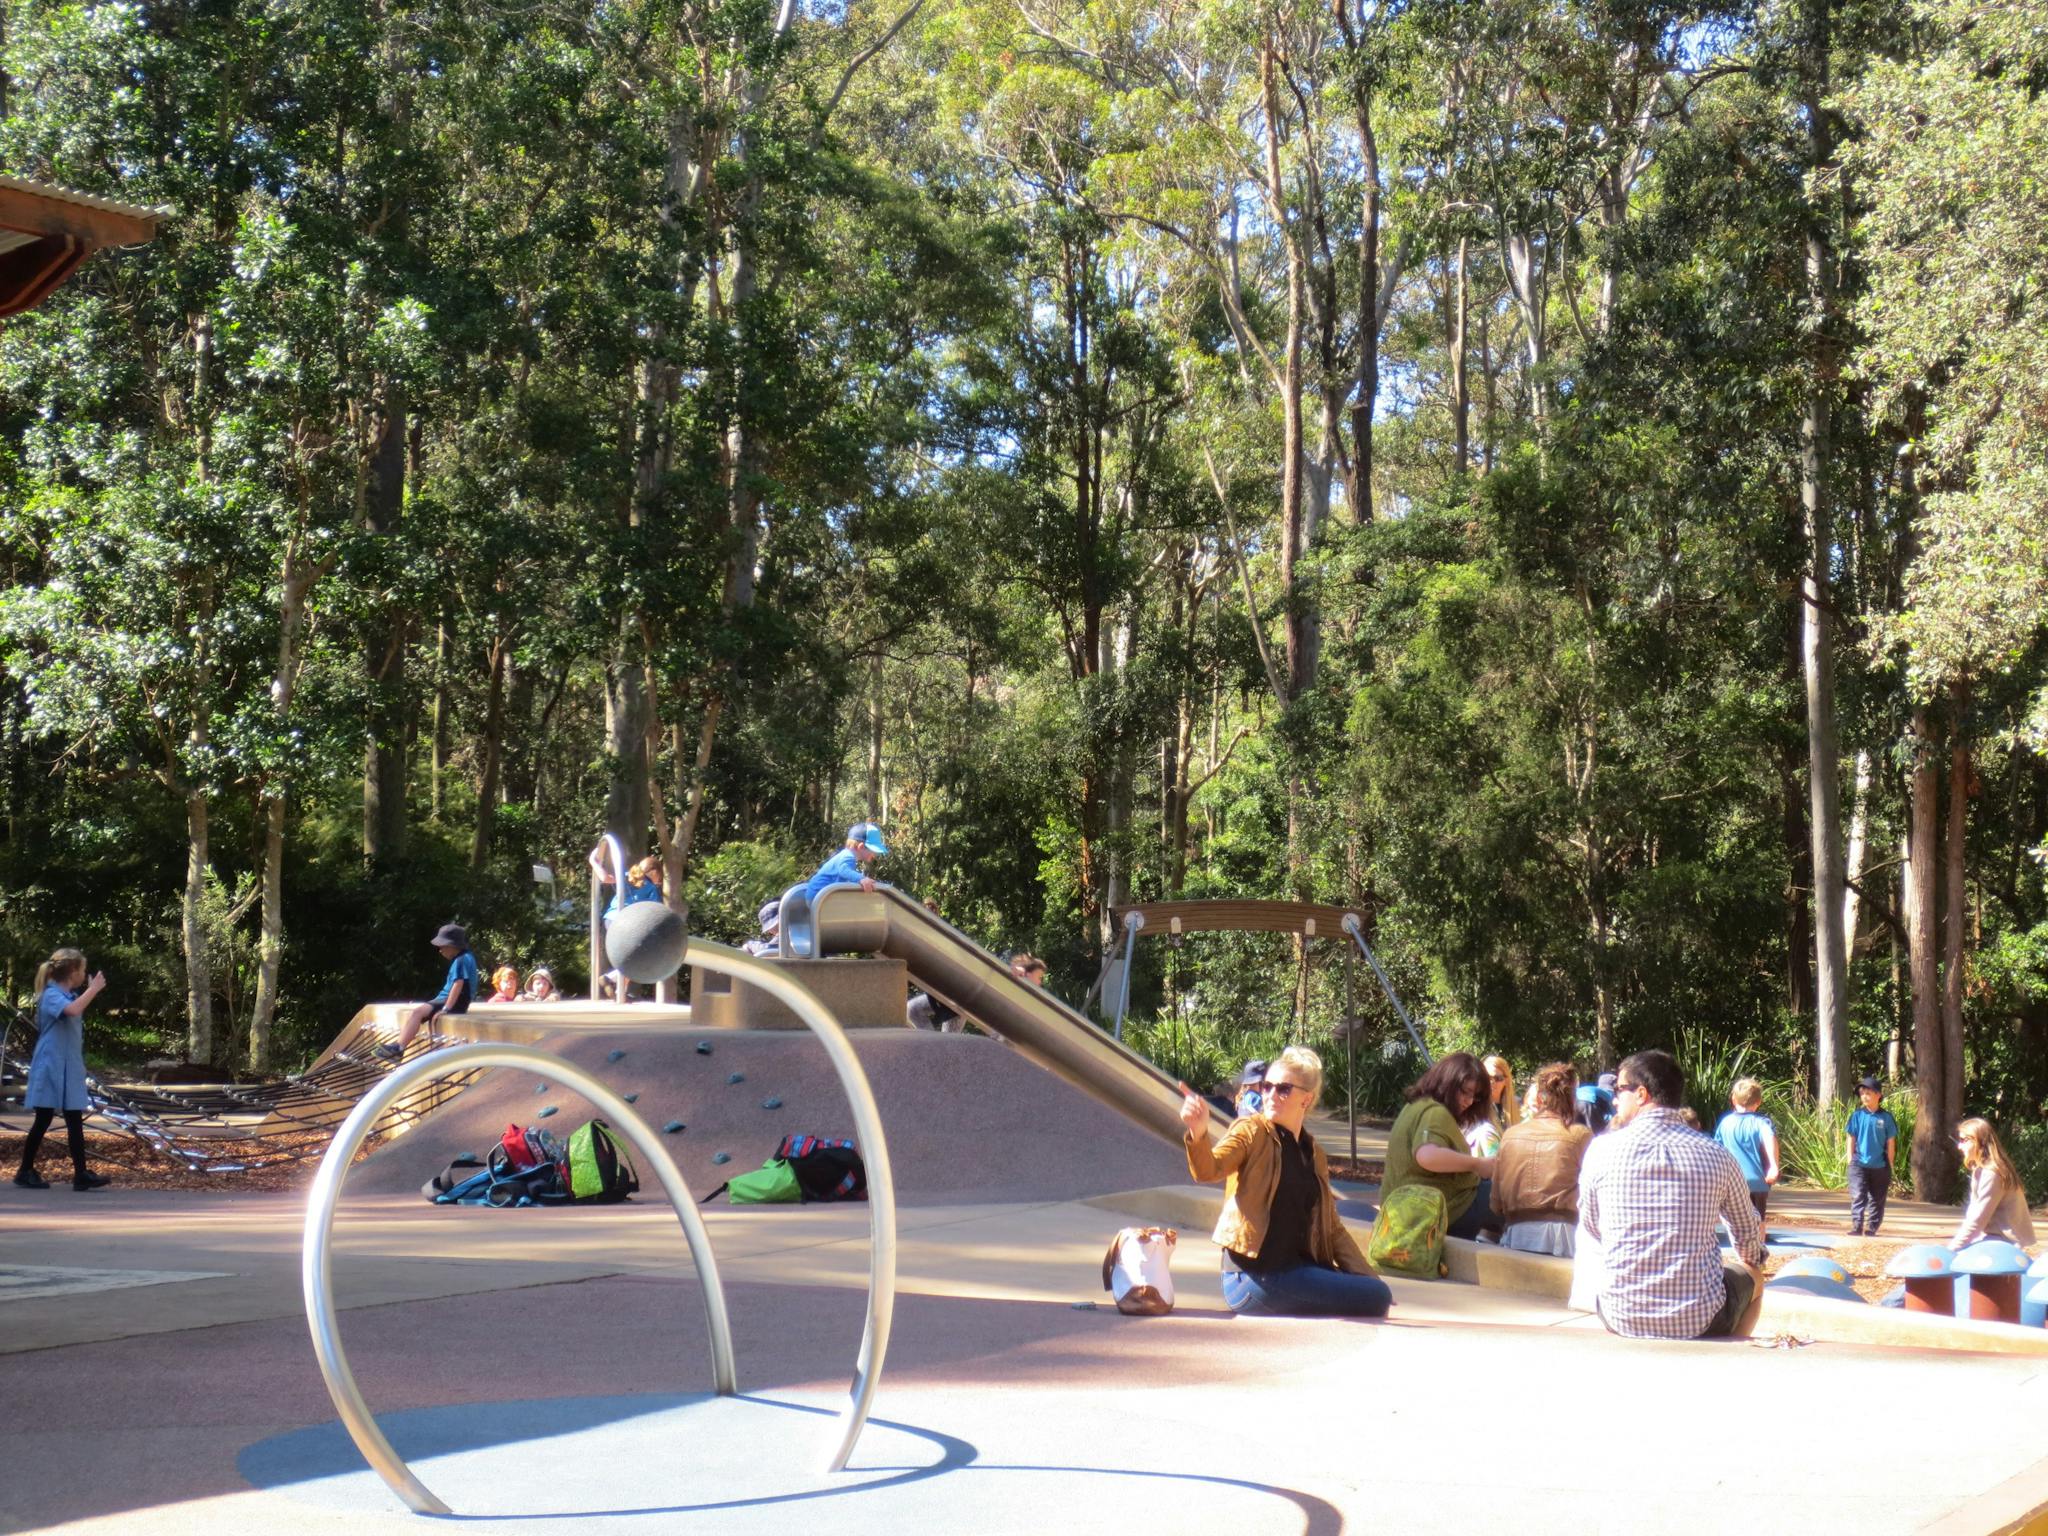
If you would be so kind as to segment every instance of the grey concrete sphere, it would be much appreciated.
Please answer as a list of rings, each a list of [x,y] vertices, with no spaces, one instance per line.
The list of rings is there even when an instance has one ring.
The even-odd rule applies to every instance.
[[[615,916],[605,934],[605,948],[610,965],[634,982],[653,985],[677,973],[686,956],[688,941],[687,925],[682,915],[659,902],[647,901],[625,907]]]

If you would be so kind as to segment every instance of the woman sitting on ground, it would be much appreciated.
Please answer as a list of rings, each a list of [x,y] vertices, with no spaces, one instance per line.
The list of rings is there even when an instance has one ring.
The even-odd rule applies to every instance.
[[[1514,1075],[1503,1057],[1488,1055],[1481,1061],[1487,1075],[1489,1086],[1485,1117],[1466,1124],[1463,1128],[1468,1149],[1474,1156],[1491,1156],[1498,1153],[1502,1136],[1506,1129],[1521,1120],[1521,1109],[1516,1097]]]
[[[1233,1312],[1301,1316],[1385,1317],[1393,1298],[1339,1218],[1324,1154],[1303,1127],[1318,1096],[1324,1074],[1320,1058],[1311,1050],[1291,1046],[1268,1064],[1261,1088],[1261,1112],[1236,1120],[1219,1143],[1209,1145],[1209,1103],[1189,1092],[1181,1108],[1189,1170],[1198,1181],[1225,1180],[1225,1201],[1213,1240],[1223,1249],[1223,1295]]]
[[[1450,1235],[1469,1239],[1499,1228],[1489,1201],[1497,1159],[1470,1153],[1464,1128],[1485,1118],[1491,1085],[1479,1059],[1463,1051],[1442,1057],[1405,1091],[1407,1102],[1390,1129],[1381,1193],[1383,1199],[1395,1189],[1412,1183],[1433,1186],[1445,1196]]]
[[[1503,1225],[1501,1246],[1529,1252],[1568,1257],[1574,1255],[1579,1171],[1592,1132],[1573,1120],[1576,1073],[1569,1063],[1553,1063],[1539,1070],[1534,1079],[1531,1117],[1509,1127],[1501,1140],[1491,1201]]]
[[[2026,1248],[2034,1243],[2036,1236],[2022,1181],[1991,1124],[1980,1118],[1969,1118],[1958,1124],[1957,1142],[1969,1180],[1966,1210],[1949,1248],[1956,1251],[1982,1240],[2000,1239]]]

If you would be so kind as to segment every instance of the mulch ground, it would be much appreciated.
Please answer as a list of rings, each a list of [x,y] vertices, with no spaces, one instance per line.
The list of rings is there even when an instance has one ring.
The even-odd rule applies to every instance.
[[[87,1128],[88,1169],[109,1178],[120,1188],[212,1192],[224,1194],[294,1190],[310,1185],[332,1133],[318,1130],[264,1137],[264,1155],[273,1159],[286,1152],[297,1157],[230,1172],[196,1172],[179,1159],[164,1154],[135,1139]],[[68,1182],[71,1172],[67,1142],[61,1120],[46,1136],[38,1158],[38,1170],[50,1183]],[[0,1130],[0,1173],[10,1178],[20,1159],[24,1135]],[[382,1138],[370,1138],[355,1161],[360,1162],[382,1146]],[[235,1142],[224,1139],[220,1145],[223,1158],[233,1153]]]

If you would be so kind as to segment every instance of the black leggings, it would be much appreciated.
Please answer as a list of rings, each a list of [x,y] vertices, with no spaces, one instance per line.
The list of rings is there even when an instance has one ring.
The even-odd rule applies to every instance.
[[[75,1179],[85,1177],[88,1171],[82,1111],[63,1110]],[[35,1109],[35,1118],[26,1138],[20,1168],[25,1172],[33,1170],[43,1139],[57,1111],[47,1107]]]

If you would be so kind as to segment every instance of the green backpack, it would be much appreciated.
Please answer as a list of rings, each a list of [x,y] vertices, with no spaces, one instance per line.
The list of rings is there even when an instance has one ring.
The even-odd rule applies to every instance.
[[[802,1190],[795,1171],[786,1159],[774,1158],[757,1170],[735,1176],[723,1187],[731,1204],[798,1203],[802,1198]]]
[[[1448,1224],[1447,1205],[1440,1189],[1427,1184],[1407,1184],[1383,1194],[1367,1252],[1368,1260],[1377,1268],[1415,1277],[1433,1279],[1439,1276]]]
[[[571,1134],[563,1161],[570,1198],[580,1202],[613,1202],[625,1200],[639,1189],[638,1173],[625,1149],[619,1144],[606,1121],[594,1118]]]

